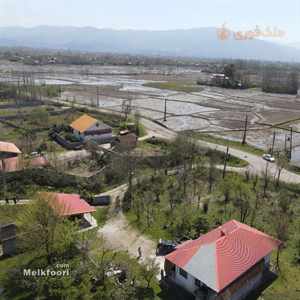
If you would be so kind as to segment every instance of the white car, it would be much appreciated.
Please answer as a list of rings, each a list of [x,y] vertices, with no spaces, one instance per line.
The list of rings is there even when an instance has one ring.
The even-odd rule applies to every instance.
[[[263,156],[263,160],[264,159],[269,162],[275,162],[275,158],[270,154],[263,154],[262,158]]]

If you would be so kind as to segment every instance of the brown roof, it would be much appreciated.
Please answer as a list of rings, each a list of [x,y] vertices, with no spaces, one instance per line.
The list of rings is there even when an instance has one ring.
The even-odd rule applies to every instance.
[[[0,152],[13,153],[17,154],[21,154],[21,152],[17,147],[15,144],[6,142],[1,142],[0,140]]]
[[[80,132],[81,133],[85,131],[98,122],[96,119],[86,114],[84,114],[79,118],[73,122],[72,122],[70,126],[74,129]]]

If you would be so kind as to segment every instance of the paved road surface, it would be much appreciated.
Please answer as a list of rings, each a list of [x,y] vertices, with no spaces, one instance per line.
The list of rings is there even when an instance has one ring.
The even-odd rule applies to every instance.
[[[249,164],[249,171],[253,174],[261,175],[264,171],[266,167],[267,162],[260,157],[240,150],[234,149],[230,149],[230,154],[241,159],[246,160]],[[177,134],[173,131],[166,128],[150,120],[145,118],[141,118],[142,123],[148,132],[148,135],[153,136],[159,137],[170,140],[175,138]],[[300,183],[300,175],[290,172],[286,170],[283,170],[281,176],[281,181],[289,183]],[[198,144],[202,146],[206,146],[212,149],[216,149],[223,152],[226,152],[226,147],[219,145],[198,140]],[[271,176],[275,176],[277,171],[276,164],[269,164],[269,173]],[[102,108],[92,108],[100,112],[107,112],[107,110]],[[65,103],[67,105],[71,105],[68,102],[59,100],[61,103]],[[76,107],[86,107],[83,105],[75,104]],[[119,112],[115,112],[115,114],[120,114]],[[49,99],[50,102],[54,100]]]
[[[233,156],[239,158],[248,162],[249,164],[248,168],[251,174],[261,175],[265,172],[267,163],[268,165],[268,172],[270,176],[276,176],[277,172],[277,167],[275,163],[268,163],[263,159],[259,156],[245,152],[241,150],[230,148],[229,153]],[[176,133],[155,123],[151,121],[146,119],[142,119],[142,122],[145,127],[152,135],[170,140],[176,138]],[[292,172],[285,170],[283,170],[281,174],[281,181],[288,183],[300,183],[300,176]],[[200,146],[218,150],[219,151],[226,152],[228,147],[224,146],[206,142],[205,141],[197,140],[197,144]]]

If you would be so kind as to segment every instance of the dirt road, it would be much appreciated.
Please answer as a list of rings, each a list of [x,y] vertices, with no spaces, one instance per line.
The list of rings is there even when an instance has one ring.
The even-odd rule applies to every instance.
[[[112,200],[111,211],[113,215],[109,220],[103,227],[98,230],[98,235],[103,237],[107,246],[112,249],[127,251],[130,256],[133,257],[138,258],[138,248],[141,247],[142,255],[141,259],[139,260],[141,263],[145,263],[145,258],[154,259],[161,269],[163,268],[164,261],[162,257],[157,257],[155,253],[156,251],[156,246],[155,242],[144,236],[139,232],[132,227],[128,222],[126,218],[120,210],[116,215],[115,212],[115,205],[117,197],[122,198],[127,189],[127,185],[125,184],[114,189],[100,195],[110,195]],[[160,273],[157,275],[160,280]]]
[[[104,238],[107,246],[112,249],[127,251],[130,256],[138,258],[138,248],[141,247],[142,256],[140,260],[141,263],[145,263],[145,258],[149,259],[154,259],[162,270],[164,262],[163,257],[157,257],[155,253],[156,251],[156,244],[138,231],[131,227],[124,215],[120,212],[114,217],[109,220],[105,225],[105,226],[99,229],[98,234]]]

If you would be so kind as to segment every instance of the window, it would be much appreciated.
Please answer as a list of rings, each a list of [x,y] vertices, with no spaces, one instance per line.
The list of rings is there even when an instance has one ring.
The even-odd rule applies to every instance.
[[[201,281],[197,279],[195,279],[195,284],[197,287],[201,287],[202,285]]]
[[[183,277],[187,279],[188,275],[187,272],[180,268],[179,270],[179,274]]]

